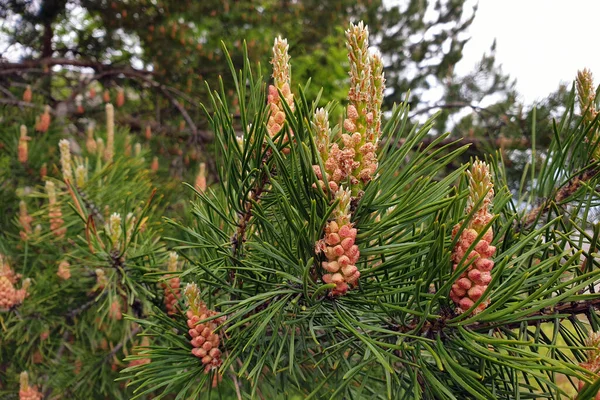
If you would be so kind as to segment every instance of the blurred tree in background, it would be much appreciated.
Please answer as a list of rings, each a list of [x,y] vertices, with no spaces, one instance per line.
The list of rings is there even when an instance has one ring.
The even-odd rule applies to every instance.
[[[279,34],[288,38],[297,82],[313,81],[306,93],[313,98],[323,89],[318,105],[324,106],[330,100],[344,102],[347,60],[343,43],[336,39],[349,21],[362,19],[371,27],[373,45],[382,53],[387,81],[384,110],[408,97],[414,116],[425,117],[440,111],[433,133],[438,135],[455,126],[453,137],[463,137],[471,146],[468,157],[501,145],[510,161],[523,168],[521,150],[529,146],[533,118],[532,107],[519,102],[514,82],[502,72],[495,59],[495,43],[468,75],[458,76],[454,71],[469,38],[468,29],[477,13],[461,0],[452,0],[383,2],[379,0],[337,1],[181,1],[119,1],[49,0],[40,1],[8,0],[0,13],[4,21],[0,31],[4,34],[0,57],[0,84],[6,97],[2,102],[13,104],[27,85],[31,85],[40,104],[50,104],[58,113],[76,121],[102,112],[100,94],[114,100],[122,90],[129,102],[117,115],[118,122],[128,125],[132,132],[143,135],[149,125],[154,135],[153,146],[172,163],[171,173],[180,176],[200,153],[211,159],[204,150],[214,137],[207,129],[206,118],[199,104],[206,99],[207,85],[217,89],[222,78],[226,87],[231,87],[231,78],[226,71],[221,41],[230,49],[239,49],[246,42],[252,61],[261,63],[263,72],[267,71],[271,39]],[[552,116],[558,116],[557,105],[564,101],[566,90],[562,89],[538,106],[536,117],[541,146],[548,143]],[[238,68],[243,61],[238,54],[231,60]],[[341,117],[339,108],[331,114]],[[214,176],[214,166],[208,168]]]
[[[385,105],[403,101],[410,88],[412,107],[422,106],[424,94],[431,89],[445,93],[436,104],[463,101],[479,103],[485,95],[508,91],[506,77],[499,77],[492,56],[484,67],[474,73],[484,74],[495,83],[484,88],[473,85],[459,96],[454,90],[458,83],[453,68],[461,60],[463,48],[469,37],[466,32],[475,15],[475,10],[465,9],[465,0],[454,0],[385,2],[372,0],[322,2],[313,0],[295,1],[126,1],[63,1],[47,0],[37,3],[21,0],[9,0],[2,16],[6,19],[3,30],[11,54],[19,54],[19,63],[4,63],[3,82],[10,80],[11,85],[23,86],[43,74],[48,102],[64,101],[53,93],[49,78],[55,66],[93,71],[95,75],[82,82],[70,82],[69,103],[96,81],[113,92],[116,86],[131,87],[144,94],[142,104],[131,116],[130,124],[139,128],[140,119],[149,118],[162,122],[182,113],[180,107],[188,111],[194,125],[205,126],[197,101],[206,94],[205,80],[214,87],[218,78],[230,79],[224,68],[221,40],[230,48],[239,48],[245,39],[252,58],[266,66],[272,38],[280,34],[288,38],[298,81],[313,78],[313,94],[323,87],[322,105],[329,100],[342,101],[345,97],[343,83],[348,79],[344,68],[347,64],[343,44],[334,39],[350,20],[365,20],[373,33],[373,44],[382,52],[388,84]],[[186,122],[194,135],[199,135],[191,122]],[[460,111],[457,107],[445,108],[446,113]],[[238,56],[232,60],[238,68],[242,61]],[[440,119],[440,132],[445,129],[445,119]],[[148,88],[152,89],[157,96],[148,96]]]

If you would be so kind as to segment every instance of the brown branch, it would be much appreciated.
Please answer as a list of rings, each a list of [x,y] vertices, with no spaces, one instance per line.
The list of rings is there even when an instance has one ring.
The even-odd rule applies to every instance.
[[[0,62],[0,75],[14,73],[33,69],[37,71],[41,67],[41,71],[45,71],[47,67],[58,66],[71,66],[83,68],[91,68],[96,71],[117,70],[124,73],[131,72],[140,73],[148,75],[154,75],[153,71],[134,69],[136,68],[128,67],[120,68],[112,64],[105,64],[100,62],[89,60],[79,60],[64,58],[40,58],[42,59],[28,60],[22,62],[16,63],[5,62],[5,63]]]
[[[531,322],[538,323],[550,322],[556,319],[558,314],[568,314],[572,316],[582,314],[588,313],[591,308],[596,308],[600,307],[600,297],[590,300],[577,302],[559,303],[557,306],[541,310],[537,312],[530,314],[524,318],[506,323],[489,323],[479,324],[479,323],[468,325],[467,327],[475,331],[480,331],[498,328],[515,329],[519,328],[523,322],[529,325]]]
[[[524,229],[528,229],[532,226],[545,214],[551,209],[552,204],[559,204],[571,196],[585,183],[591,180],[599,172],[598,168],[589,168],[579,175],[573,178],[565,185],[558,190],[553,198],[547,199],[540,205],[531,210],[522,220],[522,225],[515,227],[517,233]]]
[[[258,202],[270,180],[270,174],[262,172],[262,177],[253,189],[249,192],[249,198],[246,202],[245,211],[240,217],[238,224],[238,229],[231,239],[232,247],[232,255],[235,259],[238,255],[242,245],[246,239],[246,231],[253,212],[253,202],[249,200],[254,200],[254,202]],[[263,160],[263,165],[270,158],[271,152],[269,148],[265,153]],[[229,274],[230,283],[233,283],[235,276],[235,271],[233,268]]]
[[[236,376],[235,372],[233,368],[233,365],[230,365],[230,369],[231,373],[230,375],[234,383],[236,394],[238,400],[242,400],[242,394],[241,396],[240,386]]]
[[[34,103],[30,103],[14,99],[12,99],[0,98],[0,104],[4,104],[9,105],[20,107],[34,108],[42,110],[46,107],[45,106],[36,104]],[[50,110],[51,115],[56,113],[52,110]]]
[[[553,307],[549,307],[533,313],[514,321],[506,322],[496,322],[482,323],[476,322],[463,327],[473,331],[485,331],[493,329],[504,328],[509,330],[518,328],[523,324],[551,322],[556,319],[558,315],[563,314],[576,315],[588,313],[591,308],[600,308],[600,295],[592,300],[583,301],[559,303]],[[441,316],[435,321],[427,321],[421,328],[419,332],[413,332],[419,325],[418,321],[402,326],[394,324],[390,325],[392,329],[402,333],[407,333],[423,335],[432,335],[436,333],[440,333],[447,329],[446,321],[454,317],[454,315],[450,314]]]
[[[195,124],[185,109],[166,89],[164,85],[158,85],[159,90],[162,92],[165,97],[167,97],[173,106],[178,109],[191,131],[193,138],[197,139],[199,132]],[[204,139],[206,138],[201,138]]]
[[[123,348],[125,344],[133,339],[141,330],[141,326],[137,325],[130,333],[127,337],[126,337],[114,347],[110,351],[105,358],[105,362],[111,358],[119,351]]]
[[[44,58],[44,59],[25,61],[20,63],[0,63],[0,75],[19,72],[36,68],[41,65],[47,67],[58,65],[64,65],[80,67],[86,67],[94,69],[97,73],[84,84],[80,84],[78,89],[71,94],[70,98],[72,102],[76,95],[94,80],[98,80],[108,76],[121,75],[140,80],[159,90],[180,113],[188,126],[191,132],[193,140],[199,143],[206,143],[212,141],[212,135],[205,131],[199,131],[193,120],[187,111],[175,97],[171,93],[171,91],[179,94],[176,89],[170,88],[160,83],[149,77],[154,74],[152,71],[135,69],[130,67],[124,68],[118,68],[113,65],[87,60],[76,60],[61,58]],[[28,103],[11,101],[10,104],[24,106]],[[186,102],[193,99],[186,98]]]

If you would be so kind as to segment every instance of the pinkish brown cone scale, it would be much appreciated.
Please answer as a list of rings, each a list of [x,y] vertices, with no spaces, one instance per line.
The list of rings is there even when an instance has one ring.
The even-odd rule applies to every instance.
[[[491,244],[493,237],[493,231],[491,227],[486,228],[493,219],[493,214],[489,211],[494,192],[489,167],[486,163],[476,160],[467,174],[469,178],[469,196],[467,202],[466,214],[470,214],[476,204],[483,198],[482,204],[475,212],[467,227],[461,232],[451,257],[454,272],[461,265],[468,265],[466,269],[452,286],[449,296],[457,306],[456,311],[460,313],[466,312],[478,301],[482,298],[492,280],[491,272],[494,266],[492,258],[496,251],[496,247]],[[490,303],[490,299],[483,299],[472,312],[477,314],[485,310]],[[453,228],[452,237],[455,238],[460,228],[461,222]],[[476,238],[486,229],[480,240]]]
[[[472,307],[476,301],[480,299],[487,289],[489,284],[492,280],[491,271],[494,266],[494,261],[490,259],[494,255],[496,248],[490,244],[493,238],[491,227],[466,258],[465,263],[470,263],[466,271],[462,273],[457,281],[452,286],[450,294],[450,298],[454,301],[462,312],[466,311]],[[452,256],[453,266],[453,270],[455,270],[475,240],[478,234],[474,229],[465,229],[461,234]],[[479,304],[474,313],[482,312],[489,303],[488,299]],[[455,226],[453,234],[456,234],[460,225]]]
[[[337,286],[331,291],[331,296],[338,296],[346,294],[350,285],[355,285],[360,277],[360,273],[355,265],[359,259],[360,253],[358,247],[355,243],[357,233],[357,229],[352,227],[350,223],[345,224],[340,227],[336,221],[332,221],[327,224],[325,231],[325,247],[324,251],[327,261],[322,263],[323,269],[328,272],[321,277],[325,283],[332,283]]]

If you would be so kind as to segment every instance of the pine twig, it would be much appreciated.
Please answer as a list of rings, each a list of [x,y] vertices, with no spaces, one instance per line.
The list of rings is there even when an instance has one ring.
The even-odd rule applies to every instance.
[[[522,219],[523,223],[516,227],[516,232],[520,232],[521,230],[530,228],[532,226],[545,214],[550,210],[552,204],[559,204],[572,195],[580,188],[582,184],[591,180],[599,172],[598,168],[587,168],[584,172],[570,180],[567,184],[559,189],[554,197],[550,199],[546,199],[543,203],[532,210]]]
[[[126,343],[132,340],[141,330],[141,326],[137,325],[130,333],[127,337],[126,337],[114,347],[111,350],[106,356],[103,361],[105,361],[111,358],[124,347]]]
[[[235,388],[237,397],[238,400],[242,400],[242,394],[241,396],[240,386],[238,381],[234,370],[232,365],[230,365],[230,369],[231,373],[230,375],[234,383]]]
[[[497,323],[493,322],[485,323],[476,322],[463,327],[475,331],[488,331],[492,329],[504,328],[509,330],[518,328],[524,323],[529,324],[533,322],[538,323],[550,322],[554,320],[561,314],[578,315],[588,313],[591,308],[600,308],[600,296],[593,299],[584,301],[560,303],[554,306],[530,314],[515,321]],[[436,321],[424,323],[418,333],[413,331],[420,325],[418,320],[407,325],[389,324],[390,328],[402,333],[409,333],[424,336],[432,336],[438,333],[442,333],[449,328],[446,324],[446,320],[453,318],[453,314],[443,314]]]
[[[253,203],[250,200],[258,202],[266,187],[269,184],[270,178],[269,174],[264,174],[264,172],[260,181],[250,193],[250,198],[246,203],[246,208],[244,212],[241,216],[238,223],[238,229],[231,239],[232,247],[232,255],[234,258],[238,256],[242,245],[246,239],[246,232],[248,224],[252,216]],[[232,283],[235,278],[235,271],[231,270],[229,279]],[[266,161],[270,156],[270,150],[267,151],[263,160],[263,165]]]
[[[468,325],[472,330],[481,331],[498,328],[513,329],[519,328],[524,321],[527,324],[534,322],[539,323],[550,322],[556,319],[558,314],[563,314],[576,315],[588,313],[591,308],[600,308],[600,297],[598,297],[592,300],[576,302],[560,303],[554,307],[540,310],[540,311],[530,314],[525,318],[507,323],[493,323],[479,324],[479,323]],[[530,321],[531,317],[536,319]]]

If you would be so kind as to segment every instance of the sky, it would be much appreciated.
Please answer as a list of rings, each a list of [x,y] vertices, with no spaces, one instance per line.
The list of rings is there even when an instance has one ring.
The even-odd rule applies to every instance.
[[[502,71],[517,79],[517,88],[523,101],[529,104],[542,99],[557,88],[561,82],[570,83],[575,77],[577,70],[586,67],[596,74],[595,84],[600,83],[600,48],[598,38],[598,17],[600,17],[600,0],[479,0],[479,5],[474,22],[470,28],[471,39],[465,48],[464,57],[456,67],[456,73],[468,73],[481,57],[481,54],[489,49],[494,39],[497,39],[497,62],[502,65]]]

